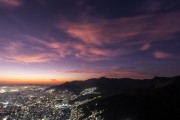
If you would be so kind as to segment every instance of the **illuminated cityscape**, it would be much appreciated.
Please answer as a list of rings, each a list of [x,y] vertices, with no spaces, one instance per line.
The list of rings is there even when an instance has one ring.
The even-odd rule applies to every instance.
[[[77,120],[81,118],[84,114],[82,110],[81,109],[77,109],[77,107],[100,97],[100,93],[96,92],[96,88],[95,87],[87,89],[86,89],[80,93],[82,94],[77,95],[70,93],[72,92],[64,91],[56,92],[55,93],[53,89],[46,91],[45,88],[47,87],[39,86],[32,86],[34,85],[27,86],[21,85],[23,86],[1,86],[0,89],[0,119],[5,120],[13,119],[14,120],[18,120],[23,119],[30,120]],[[88,116],[87,120],[88,120],[88,118],[100,120],[101,116],[100,116],[102,111],[92,111],[92,115]],[[77,99],[82,96],[88,95],[89,94],[93,94],[97,96],[89,100],[88,98],[81,101],[77,101],[74,99]]]
[[[0,0],[0,120],[180,120],[180,0]]]

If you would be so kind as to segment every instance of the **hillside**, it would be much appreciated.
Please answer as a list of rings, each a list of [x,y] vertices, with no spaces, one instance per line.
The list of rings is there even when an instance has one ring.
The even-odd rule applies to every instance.
[[[46,90],[53,89],[55,89],[55,91],[67,90],[76,93],[78,93],[82,91],[87,88],[96,87],[97,87],[97,91],[101,92],[103,96],[104,95],[110,95],[115,94],[126,91],[127,90],[133,89],[133,90],[142,88],[160,87],[164,85],[169,84],[179,79],[180,79],[180,76],[176,76],[178,77],[155,77],[152,79],[141,80],[137,79],[123,78],[104,78],[106,77],[99,78],[95,78],[83,81],[77,81],[67,82],[63,84],[51,87]]]
[[[85,118],[91,114],[89,111],[97,111],[104,110],[103,114],[101,115],[104,119],[105,120],[179,120],[180,118],[180,81],[177,80],[173,82],[172,83],[152,88],[140,89],[139,89],[135,91],[129,91],[115,95],[107,97],[92,101],[93,102],[91,102],[78,107],[82,109],[86,114]]]

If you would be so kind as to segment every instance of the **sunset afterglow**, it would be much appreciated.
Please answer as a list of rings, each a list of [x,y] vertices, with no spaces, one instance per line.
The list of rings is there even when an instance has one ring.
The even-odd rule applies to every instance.
[[[27,83],[32,84],[57,84],[74,80],[83,80],[91,78],[104,77],[125,77],[145,79],[146,78],[151,78],[155,76],[175,76],[179,74],[180,67],[180,10],[178,6],[180,3],[177,1],[166,2],[160,1],[131,1],[132,5],[127,1],[122,2],[114,1],[107,1],[103,4],[104,1],[88,0],[68,0],[68,2],[65,0],[0,0],[0,83],[4,83],[23,84]]]

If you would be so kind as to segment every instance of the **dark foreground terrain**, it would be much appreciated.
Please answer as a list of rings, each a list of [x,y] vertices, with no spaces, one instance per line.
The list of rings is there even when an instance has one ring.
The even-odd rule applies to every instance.
[[[156,77],[152,79],[142,80],[137,80],[126,78],[117,79],[111,78],[107,78],[103,77],[98,79],[91,79],[84,81],[77,81],[69,82],[59,85],[51,87],[47,86],[21,85],[14,86],[4,85],[0,85],[0,119],[5,120],[180,120],[180,77]]]
[[[78,109],[82,109],[83,113],[86,114],[79,119],[84,119],[91,115],[93,111],[102,111],[101,116],[104,120],[180,120],[180,76],[176,77],[156,77],[150,80],[135,80],[126,78],[120,79],[110,79],[108,78],[92,79],[85,81],[79,81],[66,83],[58,86],[52,87],[58,90],[67,89],[70,91],[74,91],[77,93],[83,89],[93,87],[97,87],[99,92],[103,95],[99,98],[78,106]],[[84,99],[83,97],[78,99]]]

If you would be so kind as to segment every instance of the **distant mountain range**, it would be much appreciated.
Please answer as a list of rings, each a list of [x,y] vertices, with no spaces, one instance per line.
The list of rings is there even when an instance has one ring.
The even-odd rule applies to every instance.
[[[84,81],[77,81],[67,82],[63,84],[51,87],[47,89],[54,89],[57,91],[63,90],[67,90],[76,93],[78,93],[87,88],[96,87],[99,89],[97,90],[103,94],[101,95],[110,95],[117,94],[121,92],[128,91],[126,90],[139,89],[146,89],[152,87],[159,87],[163,86],[167,84],[170,84],[180,79],[180,76],[175,76],[177,77],[155,77],[152,79],[147,79],[141,80],[137,79],[125,78],[105,78],[105,77],[89,79]]]
[[[87,116],[91,113],[88,111],[100,110],[104,110],[103,114],[102,115],[104,119],[105,120],[180,120],[180,77],[172,77],[168,78],[160,77],[156,77],[150,81],[146,81],[147,83],[151,83],[151,88],[150,86],[146,88],[139,88],[134,90],[132,89],[125,92],[122,92],[118,94],[102,98],[83,105],[78,108],[81,108]]]
[[[104,111],[101,115],[104,120],[180,120],[180,75],[175,77],[155,77],[152,79],[140,80],[136,80],[128,78],[118,78],[120,79],[108,78],[91,79],[84,81],[77,81],[69,82],[56,86],[47,89],[55,89],[56,91],[63,90],[68,90],[77,94],[84,89],[92,87],[97,87],[99,92],[101,92],[102,96],[101,98],[92,101],[78,106],[78,109],[82,110],[85,115],[80,120],[84,120],[93,113],[91,111],[99,111],[103,110]],[[85,98],[81,97],[80,100]],[[83,97],[88,97],[87,95]]]

